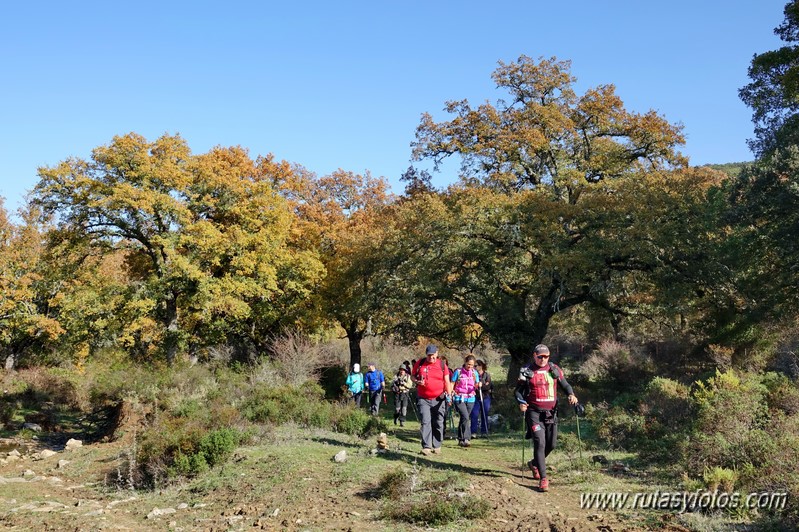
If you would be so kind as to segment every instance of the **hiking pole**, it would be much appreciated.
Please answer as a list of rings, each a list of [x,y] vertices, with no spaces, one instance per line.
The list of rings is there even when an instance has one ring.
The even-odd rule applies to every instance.
[[[579,419],[581,415],[584,415],[585,409],[581,404],[577,403],[574,407],[575,414],[576,418],[577,434],[578,438],[578,451],[581,464],[582,466],[582,447],[580,429]]]
[[[526,414],[527,413],[523,412],[523,418],[522,433],[521,431],[522,437],[522,468],[523,476],[523,481],[526,475],[525,470],[526,466],[525,457],[525,449],[526,445],[525,441],[526,429]]]
[[[411,403],[417,422],[420,422],[417,410],[415,405],[415,401],[413,397],[409,391],[409,402]]]
[[[486,439],[490,439],[489,431],[489,427],[484,403],[483,402],[483,398],[482,389],[478,388],[480,399],[480,408],[483,415],[483,420],[485,424],[486,434]]]

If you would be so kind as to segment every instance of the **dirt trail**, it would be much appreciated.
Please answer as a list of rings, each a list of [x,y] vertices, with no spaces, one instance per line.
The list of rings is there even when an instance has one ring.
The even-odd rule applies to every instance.
[[[70,452],[58,448],[56,454],[43,458],[37,455],[41,448],[24,451],[19,458],[0,460],[0,528],[24,530],[338,530],[347,531],[426,530],[416,526],[379,520],[380,502],[374,493],[374,482],[367,481],[353,488],[337,477],[337,466],[329,459],[340,447],[352,450],[354,460],[364,460],[378,467],[388,468],[403,464],[454,470],[468,475],[464,497],[478,497],[491,503],[488,518],[470,522],[468,528],[501,531],[619,532],[643,529],[625,522],[619,514],[580,509],[578,488],[552,474],[550,492],[538,493],[529,471],[520,471],[520,463],[509,464],[507,458],[512,441],[508,438],[476,441],[470,449],[456,448],[454,440],[446,440],[443,454],[430,457],[418,456],[418,432],[412,426],[389,434],[393,450],[382,456],[369,455],[366,442],[340,435],[308,438],[298,431],[293,444],[320,450],[319,457],[277,472],[275,463],[263,457],[290,447],[266,443],[238,450],[224,470],[212,473],[199,488],[196,483],[155,491],[129,491],[113,486],[114,472],[124,465],[125,444],[119,442],[88,445]],[[441,530],[463,530],[463,523],[450,525]],[[662,522],[661,530],[686,530]],[[285,501],[288,493],[299,493],[302,499]],[[271,473],[276,487],[267,490]]]

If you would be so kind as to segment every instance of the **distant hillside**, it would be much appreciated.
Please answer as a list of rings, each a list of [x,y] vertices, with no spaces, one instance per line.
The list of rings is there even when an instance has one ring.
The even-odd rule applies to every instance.
[[[736,162],[720,164],[710,164],[702,165],[713,169],[722,171],[726,173],[732,177],[737,177],[745,166],[750,164],[754,161],[749,161],[747,162]]]

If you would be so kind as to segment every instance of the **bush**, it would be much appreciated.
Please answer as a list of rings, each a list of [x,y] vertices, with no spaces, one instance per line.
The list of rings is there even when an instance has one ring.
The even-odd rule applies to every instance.
[[[362,435],[366,433],[366,429],[373,417],[368,415],[364,410],[356,408],[353,405],[335,406],[332,422],[333,429],[338,432],[349,434],[355,434]]]
[[[620,407],[610,407],[606,404],[599,404],[590,413],[592,422],[599,439],[614,449],[629,450],[635,448],[646,438],[645,427],[645,419],[642,415],[630,412]]]
[[[318,384],[306,384],[300,387],[289,385],[274,387],[265,386],[252,389],[247,397],[242,400],[240,407],[243,416],[250,421],[254,422],[280,424],[292,421],[304,426],[323,426],[319,421],[326,421],[325,425],[329,424],[330,419],[320,420],[318,411],[328,404],[324,400],[324,392]]]
[[[384,518],[435,527],[442,526],[460,519],[468,520],[473,519],[481,519],[487,516],[491,506],[487,501],[471,497],[467,498],[432,496],[430,498],[416,502],[409,502],[402,504],[390,504],[383,510]]]
[[[642,347],[635,347],[610,340],[604,340],[589,356],[582,367],[582,372],[592,380],[596,382],[611,392],[618,392],[635,388],[638,383],[645,382],[651,377],[654,371],[653,363]]]
[[[400,500],[412,494],[413,486],[413,481],[412,476],[408,470],[404,469],[396,469],[387,472],[382,476],[378,484],[378,491],[381,498],[393,500]]]
[[[166,426],[153,427],[143,434],[140,451],[136,459],[140,469],[141,476],[149,486],[155,486],[164,481],[183,476],[192,477],[201,474],[209,468],[226,461],[241,440],[242,434],[234,429],[226,428],[204,433],[201,428],[191,424],[179,424],[166,430]]]
[[[694,436],[691,440],[687,455],[689,468],[695,471],[701,471],[718,466],[724,468],[734,469],[757,459],[748,452],[752,445],[770,448],[769,435],[759,430],[765,426],[769,416],[767,410],[765,398],[767,391],[759,376],[751,374],[738,374],[733,371],[718,372],[706,382],[698,382],[693,395],[693,408],[696,413],[691,429]]]

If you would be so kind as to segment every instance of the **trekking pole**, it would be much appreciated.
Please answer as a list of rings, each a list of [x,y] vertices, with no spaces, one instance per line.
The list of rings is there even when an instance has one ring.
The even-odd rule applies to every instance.
[[[414,413],[415,417],[418,423],[420,421],[419,418],[417,410],[415,404],[416,400],[415,402],[413,395],[409,392],[409,402],[411,403]]]
[[[454,424],[454,418],[452,405],[447,405],[448,410],[449,414],[449,418],[451,430],[454,438],[456,434],[456,432]]]
[[[582,467],[582,447],[580,429],[579,419],[581,414],[585,415],[584,414],[585,410],[583,406],[578,403],[574,407],[575,414],[576,418],[577,434],[578,438],[578,450],[580,461]]]
[[[485,406],[483,402],[483,398],[482,389],[478,388],[480,399],[480,405],[481,411],[483,415],[483,422],[485,423],[486,435],[486,439],[490,439],[489,431],[489,427],[485,410]]]
[[[522,469],[523,474],[522,476],[524,480],[526,474],[525,449],[526,445],[525,441],[526,429],[526,413],[523,412],[523,418],[522,433],[521,431],[522,437]]]

